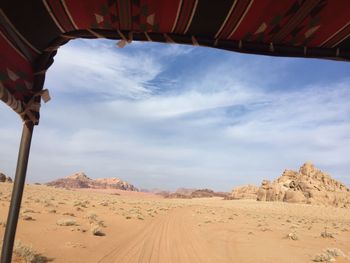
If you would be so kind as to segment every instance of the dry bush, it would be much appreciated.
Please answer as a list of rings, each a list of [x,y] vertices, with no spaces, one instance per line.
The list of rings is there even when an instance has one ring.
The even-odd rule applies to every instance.
[[[66,212],[61,215],[66,215],[70,216],[75,217],[74,213]]]
[[[90,212],[87,216],[86,218],[88,219],[90,223],[94,223],[93,222],[97,221],[97,217],[98,217],[96,213]]]
[[[327,233],[327,229],[325,226],[325,229],[322,233],[321,231],[321,235],[320,233],[321,237],[326,238],[334,238],[334,235],[332,233],[328,232]]]
[[[45,257],[36,252],[31,246],[24,245],[21,241],[16,241],[14,245],[14,249],[13,251],[14,255],[22,259],[24,262],[29,263],[44,263],[49,261],[48,258]]]
[[[91,231],[93,235],[98,236],[105,236],[105,233],[101,230],[102,229],[98,226],[95,225],[91,227]]]
[[[86,217],[89,221],[90,224],[94,224],[99,226],[102,227],[106,227],[106,225],[105,225],[103,220],[98,220],[98,218],[97,214],[90,212],[92,213],[89,213]]]
[[[340,249],[336,248],[326,248],[323,253],[316,255],[313,260],[315,262],[334,262],[336,257],[340,256],[345,257],[345,255]]]
[[[31,216],[24,214],[22,214],[21,217],[23,220],[30,221],[34,221],[35,219]]]
[[[25,213],[35,213],[35,211],[31,209],[27,209],[29,208],[25,209],[21,212],[24,214]]]
[[[77,220],[71,219],[61,219],[57,221],[56,224],[60,226],[74,226],[78,225],[76,221]]]
[[[89,201],[85,200],[83,201],[75,201],[73,205],[74,206],[79,206],[84,208],[88,208],[86,207],[91,203]]]
[[[297,235],[295,234],[297,233],[290,233],[285,237],[288,239],[294,240],[295,241],[299,239]]]

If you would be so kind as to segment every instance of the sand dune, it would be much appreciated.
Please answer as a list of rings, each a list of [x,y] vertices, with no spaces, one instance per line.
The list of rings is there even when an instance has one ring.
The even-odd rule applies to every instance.
[[[219,198],[182,199],[164,199],[158,196],[134,192],[119,191],[120,195],[112,195],[113,191],[103,192],[77,191],[58,189],[46,186],[28,185],[25,191],[19,224],[17,237],[23,244],[30,245],[40,254],[53,262],[156,262],[284,262],[313,262],[317,255],[325,252],[327,248],[337,248],[345,254],[336,258],[336,262],[349,262],[350,248],[350,209],[277,202],[259,202],[252,200],[223,200]],[[5,221],[12,184],[0,184],[0,223]],[[98,228],[100,235],[95,235],[91,232]],[[0,235],[3,235],[4,227],[0,225]],[[21,262],[17,255],[14,262]]]

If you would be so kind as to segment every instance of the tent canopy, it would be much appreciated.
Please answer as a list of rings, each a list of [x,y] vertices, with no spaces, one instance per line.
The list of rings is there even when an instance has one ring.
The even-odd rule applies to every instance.
[[[43,85],[46,71],[52,63],[58,48],[73,38],[97,38],[120,39],[119,46],[123,46],[132,40],[199,45],[247,53],[281,56],[334,59],[350,61],[350,4],[348,0],[286,0],[282,1],[270,0],[141,0],[37,0],[33,1],[1,0],[0,8],[0,98],[25,120],[29,120],[37,124],[39,119],[40,99],[43,95]]]

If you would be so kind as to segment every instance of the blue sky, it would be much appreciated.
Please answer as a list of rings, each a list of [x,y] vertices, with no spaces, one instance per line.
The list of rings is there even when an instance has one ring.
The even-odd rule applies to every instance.
[[[277,178],[285,169],[297,169],[306,161],[312,161],[316,166],[349,185],[350,179],[350,63],[314,59],[280,58],[240,54],[210,48],[135,42],[121,49],[115,47],[115,41],[99,40],[75,40],[60,48],[54,64],[47,73],[45,87],[49,89],[52,99],[49,103],[42,106],[40,125],[35,129],[28,175],[28,182],[44,182],[79,171],[85,171],[91,178],[106,177],[119,177],[132,183],[141,188],[153,188],[174,189],[178,187],[205,187],[227,191],[238,185],[249,183],[260,184],[261,180]],[[4,103],[0,103],[0,119],[5,120],[0,128],[0,158],[1,170],[10,175],[14,173],[21,128],[21,121]]]

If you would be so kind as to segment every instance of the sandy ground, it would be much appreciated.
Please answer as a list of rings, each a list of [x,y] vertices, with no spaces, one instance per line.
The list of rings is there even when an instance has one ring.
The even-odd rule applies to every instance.
[[[18,228],[17,237],[23,243],[31,246],[51,262],[126,262],[159,262],[163,263],[174,262],[270,262],[310,262],[326,248],[338,248],[350,257],[350,210],[337,208],[292,204],[249,201],[222,200],[218,198],[205,198],[186,200],[174,199],[168,200],[152,195],[132,193],[118,191],[119,195],[114,195],[113,191],[97,192],[67,190],[35,185],[27,185],[24,196]],[[3,183],[0,187],[0,224],[6,220],[12,185]],[[94,236],[90,230],[98,225],[105,236]],[[77,225],[61,226],[56,223],[63,219],[67,219]],[[350,262],[346,257],[337,257],[336,262]],[[321,233],[326,232],[334,237],[322,237]],[[297,240],[287,238],[288,234],[295,235]],[[4,227],[0,225],[0,235],[3,236]],[[16,258],[14,262],[22,262]]]

